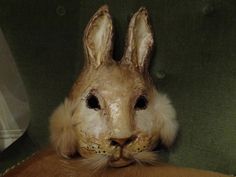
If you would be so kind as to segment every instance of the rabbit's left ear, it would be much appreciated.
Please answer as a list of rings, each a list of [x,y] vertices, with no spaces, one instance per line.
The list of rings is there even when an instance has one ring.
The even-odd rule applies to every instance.
[[[111,55],[113,46],[112,42],[113,32],[113,28],[111,16],[110,17],[108,6],[104,5],[94,14],[87,26],[84,33],[84,48],[86,56],[87,63],[88,65],[92,65],[96,67],[100,66],[103,63],[107,62]]]
[[[122,63],[130,64],[138,68],[141,72],[145,71],[148,67],[149,61],[149,55],[151,51],[153,44],[153,34],[151,30],[151,27],[148,20],[148,14],[147,10],[143,7],[141,7],[133,16],[130,21],[129,27],[128,30],[128,35],[126,41],[126,47],[124,55],[122,61]]]

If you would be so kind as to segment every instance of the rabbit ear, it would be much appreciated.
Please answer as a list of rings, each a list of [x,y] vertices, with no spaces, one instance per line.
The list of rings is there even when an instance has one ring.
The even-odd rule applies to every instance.
[[[104,5],[94,14],[87,26],[85,30],[84,37],[84,46],[85,52],[87,59],[87,64],[89,65],[93,65],[96,67],[100,66],[100,65],[108,60],[111,55],[113,46],[112,42],[113,32],[113,28],[111,16],[110,17],[108,6]]]
[[[143,7],[141,7],[133,16],[131,19],[128,30],[128,34],[126,44],[126,49],[123,57],[122,62],[127,64],[131,64],[136,67],[138,67],[140,71],[145,71],[148,67],[149,62],[149,58],[148,58],[152,48],[153,44],[153,35],[151,29],[151,27],[148,20],[148,14],[147,10]]]

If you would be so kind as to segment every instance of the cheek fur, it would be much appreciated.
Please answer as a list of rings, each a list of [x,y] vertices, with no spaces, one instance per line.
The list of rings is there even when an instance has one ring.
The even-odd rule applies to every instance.
[[[156,122],[158,123],[160,133],[160,137],[162,141],[166,146],[170,146],[173,142],[175,139],[178,129],[178,123],[176,119],[176,113],[174,108],[171,103],[170,99],[165,95],[164,94],[156,93],[155,100],[153,104],[153,106],[156,118]]]
[[[55,110],[50,119],[50,131],[51,137],[50,137],[52,145],[53,145],[57,152],[59,154],[66,158],[68,158],[76,153],[77,149],[77,138],[74,130],[72,118],[72,112],[74,105],[73,103],[66,99],[61,105],[60,104],[56,110]]]

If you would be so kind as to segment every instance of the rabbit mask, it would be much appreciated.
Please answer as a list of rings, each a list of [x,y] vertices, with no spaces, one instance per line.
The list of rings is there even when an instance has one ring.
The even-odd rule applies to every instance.
[[[51,139],[53,145],[58,153],[66,158],[70,158],[77,152],[91,163],[97,164],[97,166],[106,166],[119,167],[126,166],[134,162],[139,162],[150,163],[156,160],[156,154],[152,151],[159,139],[167,146],[171,145],[176,135],[177,127],[177,123],[175,117],[175,111],[167,97],[157,92],[148,72],[149,56],[153,43],[153,35],[148,20],[148,14],[146,8],[140,8],[133,16],[129,25],[124,55],[120,61],[116,61],[112,59],[112,51],[113,45],[112,41],[113,33],[113,29],[112,20],[107,6],[102,6],[93,16],[85,29],[84,38],[84,46],[86,62],[82,72],[73,87],[68,97],[52,114],[50,125]]]

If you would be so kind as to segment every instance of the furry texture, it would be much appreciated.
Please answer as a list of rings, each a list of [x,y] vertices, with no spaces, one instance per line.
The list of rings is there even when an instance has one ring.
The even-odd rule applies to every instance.
[[[136,160],[134,161],[141,165],[149,164],[150,165],[154,165],[158,163],[158,156],[156,152],[144,151],[133,155],[133,159]]]
[[[78,162],[82,168],[88,168],[90,169],[92,174],[95,174],[102,171],[107,170],[105,169],[109,167],[109,162],[110,158],[108,156],[100,155],[94,155],[94,156],[84,159],[79,160],[79,162]],[[143,151],[145,152],[135,153],[131,158],[133,159],[133,163],[136,163],[143,166],[144,165],[154,165],[158,164],[158,157],[157,153],[153,152]]]
[[[54,147],[59,154],[66,158],[68,158],[73,155],[77,152],[77,144],[76,135],[74,131],[72,117],[72,111],[75,105],[71,102],[66,99],[54,112],[51,117],[50,122],[51,142]]]
[[[51,142],[58,153],[64,157],[69,158],[78,152],[84,159],[81,163],[90,165],[92,170],[96,171],[108,166],[117,167],[127,166],[135,162],[141,164],[154,164],[157,160],[157,153],[151,152],[154,148],[157,141],[161,139],[166,146],[170,146],[175,139],[178,127],[175,111],[166,95],[161,94],[157,91],[147,70],[149,62],[149,54],[153,45],[153,37],[150,26],[148,22],[148,13],[146,9],[142,7],[133,15],[129,25],[125,51],[121,61],[117,62],[111,58],[113,30],[112,20],[107,6],[103,6],[93,16],[85,29],[84,40],[86,63],[81,74],[72,89],[68,98],[56,109],[52,115],[50,124],[51,138]]]
[[[104,170],[107,166],[108,167],[109,158],[108,156],[100,155],[92,155],[94,156],[84,159],[80,160],[80,162],[82,165],[82,167],[89,168],[94,175],[96,172]]]
[[[52,115],[51,120],[51,139],[52,143],[59,154],[66,158],[69,158],[78,151],[78,145],[77,147],[78,137],[75,133],[75,128],[74,123],[75,121],[73,117],[73,111],[76,107],[76,103],[70,101],[66,99],[64,103],[63,103],[56,109]],[[172,106],[170,101],[166,95],[158,93],[155,98],[155,103],[153,106],[155,112],[155,116],[157,120],[158,126],[160,129],[160,138],[165,146],[170,146],[173,142],[176,136],[178,128],[178,124],[176,120],[176,114],[174,109]],[[81,164],[88,165],[92,172],[96,172],[104,169],[109,166],[109,160],[111,157],[111,155],[101,155],[96,154],[81,160]],[[157,152],[147,151],[143,151],[138,153],[130,153],[132,154],[130,158],[134,160],[135,163],[142,164],[148,164],[153,165],[158,163],[158,157]]]
[[[154,106],[156,113],[157,119],[160,120],[160,136],[163,143],[165,145],[169,147],[174,141],[175,140],[178,129],[178,123],[176,119],[176,112],[174,108],[171,103],[170,99],[165,94],[161,94],[159,93],[156,98],[156,102]]]

